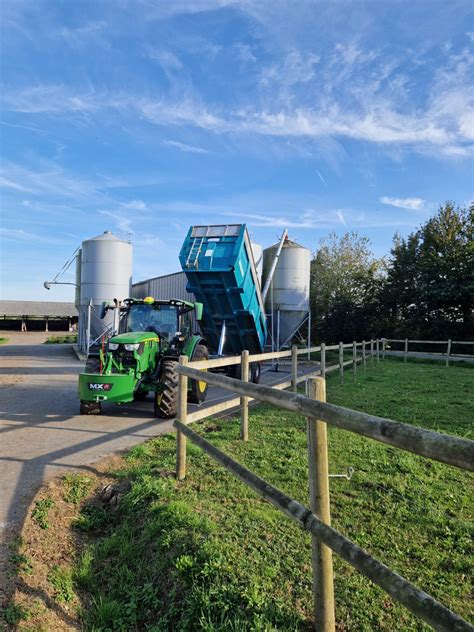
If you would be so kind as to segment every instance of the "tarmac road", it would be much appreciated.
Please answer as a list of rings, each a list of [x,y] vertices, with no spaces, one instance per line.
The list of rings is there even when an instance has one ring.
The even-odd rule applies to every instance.
[[[47,478],[70,469],[86,468],[99,459],[130,447],[172,429],[172,421],[154,418],[152,400],[121,406],[111,404],[103,406],[103,414],[99,416],[82,416],[78,414],[77,376],[84,366],[76,358],[71,345],[42,344],[48,335],[42,332],[0,332],[0,336],[9,337],[9,343],[0,346],[0,533],[1,537],[0,562],[5,559],[7,541],[22,523],[29,505],[38,488]],[[229,392],[210,387],[205,406],[230,397]],[[288,378],[288,367],[284,373],[262,373],[262,384]],[[189,406],[190,411],[196,406]]]

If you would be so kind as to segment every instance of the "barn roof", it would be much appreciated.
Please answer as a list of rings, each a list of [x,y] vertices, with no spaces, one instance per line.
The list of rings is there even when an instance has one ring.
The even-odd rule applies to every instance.
[[[0,300],[0,317],[17,317],[21,316],[32,317],[77,317],[78,313],[74,303],[70,302],[31,301]]]

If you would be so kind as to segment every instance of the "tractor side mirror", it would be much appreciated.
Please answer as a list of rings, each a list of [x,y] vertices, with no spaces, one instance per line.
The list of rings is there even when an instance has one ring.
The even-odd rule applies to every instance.
[[[196,318],[199,322],[202,318],[203,312],[203,304],[198,302],[196,302],[194,303],[196,315]]]

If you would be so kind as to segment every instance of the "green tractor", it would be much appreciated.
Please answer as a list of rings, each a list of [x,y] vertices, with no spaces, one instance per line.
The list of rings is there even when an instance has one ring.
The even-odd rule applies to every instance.
[[[202,304],[178,300],[158,300],[148,297],[144,299],[126,299],[120,307],[110,304],[104,304],[102,317],[109,308],[119,310],[120,319],[119,334],[109,338],[104,349],[99,350],[99,357],[90,357],[83,372],[79,376],[80,414],[100,414],[102,401],[122,404],[145,399],[151,391],[154,399],[154,412],[157,417],[173,418],[177,412],[178,382],[177,363],[180,355],[185,355],[191,360],[204,360],[210,358],[205,340],[200,335],[192,333],[192,322],[190,315],[193,310],[198,321],[202,318]],[[199,404],[206,398],[207,383],[203,381],[189,380],[188,401]]]

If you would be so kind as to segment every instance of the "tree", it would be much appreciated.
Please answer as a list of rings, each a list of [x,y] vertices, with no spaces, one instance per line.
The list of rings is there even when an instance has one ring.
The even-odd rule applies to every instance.
[[[311,267],[311,292],[310,296],[313,328],[313,339],[336,342],[340,340],[351,340],[369,337],[376,332],[379,310],[378,297],[383,283],[382,262],[374,258],[370,248],[370,240],[352,232],[339,237],[334,233],[321,240],[319,248],[313,259]]]
[[[474,204],[468,209],[456,207],[452,202],[447,202],[417,231],[404,240],[396,235],[391,254],[391,262],[381,302],[387,307],[387,318],[391,326],[388,335],[415,336],[422,338],[473,337],[474,279]]]

